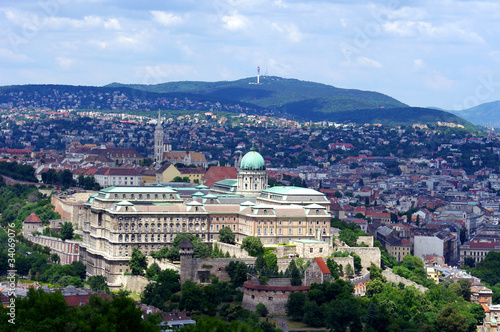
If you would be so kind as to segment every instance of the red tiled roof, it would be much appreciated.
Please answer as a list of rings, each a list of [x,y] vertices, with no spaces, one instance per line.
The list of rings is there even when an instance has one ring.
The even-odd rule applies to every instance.
[[[208,170],[203,177],[203,179],[207,182],[203,182],[205,186],[212,187],[214,183],[222,180],[229,179],[237,179],[237,173],[236,168],[232,167],[220,166],[213,166],[208,169]]]
[[[492,249],[500,246],[500,242],[491,239],[485,240],[480,239],[476,239],[465,243],[465,245],[470,247],[470,249],[485,249],[489,248]]]
[[[482,306],[485,313],[489,313],[490,311],[490,309],[485,304],[481,303],[481,307]]]
[[[317,257],[319,258],[315,258],[315,260],[318,265],[320,269],[323,274],[329,274],[331,273],[328,268],[326,264],[323,259],[324,258]]]
[[[100,298],[104,300],[107,299],[111,299],[111,298],[108,294],[102,293],[101,294],[97,294],[77,295],[70,295],[64,296],[65,299],[68,306],[72,307],[75,306],[83,306],[88,304],[91,296],[97,296],[102,297]]]
[[[26,223],[42,223],[42,220],[33,212],[23,221]]]

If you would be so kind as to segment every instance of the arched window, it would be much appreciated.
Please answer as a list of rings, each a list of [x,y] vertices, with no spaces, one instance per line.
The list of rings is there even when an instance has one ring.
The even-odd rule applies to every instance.
[[[118,237],[118,241],[122,241],[123,240],[123,236],[120,234]]]
[[[129,240],[129,236],[127,233],[125,236],[125,242],[128,242]]]
[[[118,226],[118,230],[121,231],[122,230],[122,226],[121,222]]]

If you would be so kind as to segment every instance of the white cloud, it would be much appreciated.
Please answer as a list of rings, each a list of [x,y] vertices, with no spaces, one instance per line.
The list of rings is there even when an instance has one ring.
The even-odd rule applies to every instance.
[[[136,76],[140,78],[140,82],[146,84],[157,84],[163,82],[182,79],[183,81],[187,77],[192,77],[198,73],[193,67],[189,65],[179,64],[160,64],[155,66],[141,66],[135,68],[135,72]]]
[[[4,48],[0,48],[0,58],[3,62],[24,63],[34,62],[34,60],[24,54],[15,53],[11,50]]]
[[[75,59],[64,57],[57,57],[56,60],[61,69],[66,70],[71,69],[75,63],[76,62]]]
[[[425,85],[429,88],[435,90],[445,90],[447,91],[452,90],[455,82],[447,78],[440,74],[435,74],[431,77],[428,77],[425,82]]]
[[[370,58],[362,56],[358,56],[354,61],[348,61],[342,62],[343,67],[362,68],[383,68],[384,66],[379,62]]]
[[[426,65],[424,61],[425,60],[420,59],[416,59],[414,60],[413,61],[413,71],[419,71],[423,69]]]
[[[153,14],[153,19],[155,22],[164,26],[170,26],[177,25],[183,22],[183,20],[181,17],[169,12],[161,11],[151,11],[152,16]]]
[[[3,11],[8,21],[18,26],[28,29],[28,31],[34,30],[51,29],[57,30],[68,29],[78,29],[101,28],[112,30],[121,30],[120,21],[116,18],[110,18],[108,19],[93,15],[85,16],[81,19],[75,19],[63,17],[40,15],[30,12],[26,12],[11,9]]]
[[[433,40],[451,42],[460,41],[470,43],[482,43],[484,42],[483,38],[474,32],[470,32],[464,29],[457,23],[447,23],[441,26],[434,26],[431,22],[419,21],[394,21],[392,22],[388,22],[382,25],[386,32],[403,37],[427,38]]]
[[[303,35],[299,30],[297,26],[297,25],[289,23],[277,23],[275,22],[271,24],[272,28],[281,33],[285,35],[288,40],[295,43],[299,42],[303,39]]]
[[[249,20],[244,16],[236,13],[232,13],[234,14],[222,16],[222,18],[221,18],[224,23],[223,27],[229,30],[239,30],[247,28],[249,25]]]

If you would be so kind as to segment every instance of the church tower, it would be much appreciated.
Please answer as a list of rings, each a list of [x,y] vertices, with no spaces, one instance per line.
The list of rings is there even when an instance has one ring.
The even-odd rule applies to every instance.
[[[158,111],[158,120],[154,135],[154,161],[158,164],[159,164],[163,161],[164,143],[164,135],[163,128],[161,124],[160,111]]]

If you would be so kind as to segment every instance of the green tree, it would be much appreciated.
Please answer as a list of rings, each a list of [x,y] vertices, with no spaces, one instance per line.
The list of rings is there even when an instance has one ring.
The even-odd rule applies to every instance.
[[[304,313],[304,306],[306,302],[306,297],[304,293],[300,292],[294,292],[289,295],[286,305],[285,305],[287,316],[291,317],[293,320],[300,321],[303,319]]]
[[[58,262],[59,264],[60,259],[59,255],[57,253],[53,253],[52,255],[51,253],[50,260],[50,261],[57,264]]]
[[[359,313],[356,304],[356,302],[351,299],[337,299],[327,304],[325,304],[322,308],[326,318],[325,320],[326,326],[336,332],[347,331],[348,328],[351,331],[362,331],[362,326]]]
[[[312,301],[306,301],[305,305],[304,306],[304,313],[303,320],[302,322],[309,326],[315,327],[319,327],[324,326],[324,320],[323,313],[318,306],[316,302]]]
[[[263,303],[259,302],[256,306],[256,312],[258,316],[262,317],[266,317],[268,313],[268,309],[267,308]]]
[[[176,270],[166,269],[159,272],[156,277],[156,282],[152,282],[148,283],[141,296],[141,301],[149,305],[152,305],[166,311],[170,310],[168,306],[168,301],[171,300],[171,296],[179,291],[180,291],[180,279],[179,274]]]
[[[109,293],[109,289],[107,285],[107,282],[105,277],[101,275],[96,275],[98,276],[92,276],[87,279],[87,283],[91,289],[97,292],[104,292]]]
[[[293,259],[289,264],[288,268],[287,269],[289,272],[291,276],[291,285],[294,286],[299,286],[303,283],[302,282],[300,274],[300,271],[296,265],[295,261]]]
[[[440,311],[436,317],[435,322],[436,327],[438,331],[443,332],[464,332],[475,331],[475,325],[471,327],[466,321],[466,317],[456,309],[453,306],[453,304],[448,304]]]
[[[266,258],[265,260],[264,256],[260,255],[261,256],[258,256],[255,262],[255,267],[257,271],[261,271],[262,269],[266,268]]]
[[[277,263],[277,258],[276,254],[272,253],[266,253],[264,257],[266,262],[266,265],[269,270],[273,271],[278,268]]]
[[[66,222],[62,225],[61,230],[61,237],[63,241],[73,239],[74,233],[73,226],[71,222]]]
[[[468,302],[470,302],[471,298],[471,288],[472,284],[470,281],[465,279],[461,279],[458,283],[459,283],[461,290],[461,295],[464,300]]]
[[[264,253],[264,249],[262,244],[260,238],[253,236],[248,236],[243,239],[242,243],[241,248],[247,250],[250,256],[256,257],[263,254]]]
[[[247,279],[247,272],[248,268],[244,262],[236,261],[230,261],[228,265],[224,268],[230,277],[231,280],[236,287],[239,287],[243,285],[243,284]]]
[[[152,279],[157,276],[161,269],[157,263],[152,263],[146,270],[145,277],[149,279]]]
[[[129,265],[133,274],[136,275],[144,275],[144,271],[147,267],[147,259],[144,253],[141,252],[138,248],[134,247],[132,251],[131,257],[129,261]]]
[[[182,310],[193,311],[200,311],[206,304],[206,299],[204,296],[203,291],[201,287],[189,280],[186,280],[181,288],[181,296],[179,304],[179,308]]]
[[[235,234],[232,232],[230,227],[222,227],[219,231],[219,241],[230,244],[234,244],[235,242]]]

